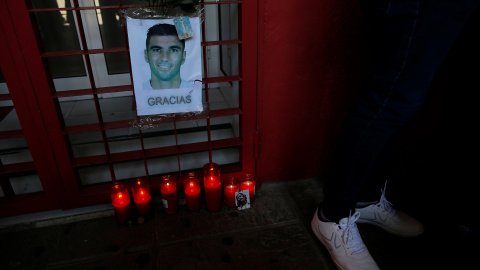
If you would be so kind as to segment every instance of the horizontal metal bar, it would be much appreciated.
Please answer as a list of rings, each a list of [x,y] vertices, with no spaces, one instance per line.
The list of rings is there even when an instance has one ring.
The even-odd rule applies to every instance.
[[[97,49],[77,50],[61,51],[47,52],[43,52],[40,56],[44,58],[49,57],[58,57],[67,56],[84,55],[95,54],[112,53],[125,52],[129,52],[129,50],[124,47],[117,47],[113,48]]]
[[[121,128],[126,128],[133,127],[135,122],[134,118],[129,120],[125,120],[108,122],[104,122],[103,126],[98,123],[87,124],[83,125],[70,126],[66,126],[63,131],[63,134],[70,134],[88,132]],[[171,123],[175,121],[179,122],[184,121],[189,121],[194,120],[205,119],[209,116],[201,114],[193,115],[189,117],[185,117],[181,115],[169,117],[158,121],[158,123]],[[230,108],[210,111],[210,118],[237,115],[243,114],[240,108],[236,107],[237,108]]]
[[[75,158],[74,162],[72,165],[73,167],[77,167],[95,165],[106,164],[108,163],[108,159],[107,155],[100,155],[96,156],[92,156]]]
[[[166,156],[175,155],[177,151],[177,147],[174,145],[172,146],[170,146],[159,148],[145,149],[145,156],[150,158],[155,157],[162,156]]]
[[[242,141],[241,138],[236,137],[234,138],[224,139],[220,140],[216,140],[212,141],[212,149],[218,149],[232,147],[236,146],[240,146],[242,145]]]
[[[10,94],[0,94],[0,101],[4,101],[11,100],[11,98]]]
[[[227,45],[231,45],[242,44],[242,41],[240,40],[220,40],[218,41],[212,41],[202,42],[201,45],[204,46],[210,46]]]
[[[142,150],[139,150],[135,151],[129,151],[127,155],[124,154],[124,152],[118,153],[112,153],[110,154],[111,158],[111,162],[118,162],[136,160],[143,159],[143,157],[144,155]]]
[[[133,126],[134,119],[125,120],[116,121],[108,122],[104,122],[103,125],[96,123],[82,125],[70,126],[65,127],[63,131],[63,134],[70,134],[96,131],[113,129],[122,128],[128,128]]]
[[[85,6],[87,7],[82,7],[74,8],[76,7],[62,8],[35,8],[29,9],[26,11],[31,12],[41,12],[62,11],[84,10],[110,9],[118,9],[121,7],[119,6]],[[239,4],[243,2],[241,1],[223,1],[219,0],[221,1],[212,2],[198,3],[198,5],[208,5],[229,4]],[[155,8],[157,6],[147,5],[122,5],[122,8],[128,8],[149,7],[153,7]]]
[[[240,108],[236,107],[237,108],[229,108],[225,109],[215,110],[210,111],[210,118],[221,117],[225,116],[240,115],[242,114],[242,112]]]
[[[174,144],[173,146],[161,147],[159,148],[145,149],[145,155],[142,150],[139,150],[117,153],[110,154],[110,159],[105,155],[101,155],[75,158],[73,165],[75,167],[80,167],[112,163],[135,160],[139,160],[144,158],[150,158],[175,155],[177,154],[177,147]],[[209,142],[201,142],[197,143],[179,145],[178,149],[178,153],[182,154],[203,151],[207,151],[209,148]],[[238,146],[242,145],[242,140],[239,138],[231,138],[212,141],[212,149],[217,149]]]
[[[1,166],[0,167],[0,174],[8,174],[21,172],[34,171],[36,170],[35,165],[33,162],[24,162],[20,163],[10,164],[5,164]]]
[[[215,2],[211,2],[197,3],[200,5],[209,5],[226,4],[240,4],[243,2],[241,1],[228,1],[230,0],[224,1],[220,0]]]
[[[65,91],[58,91],[52,96],[55,98],[71,97],[76,96],[90,95],[97,94],[101,94],[118,92],[122,92],[133,91],[133,86],[131,85],[121,85],[123,86],[102,87],[94,89],[96,90],[90,89],[69,90]]]
[[[66,126],[63,131],[63,134],[70,134],[87,132],[98,131],[102,129],[100,124],[98,123],[92,123],[94,124],[89,124],[70,126]]]
[[[45,199],[45,195],[43,191],[39,191],[39,192],[28,193],[24,194],[16,194],[12,197],[10,201],[5,198],[1,198],[0,203],[0,205],[4,204],[9,206],[7,207],[0,207],[0,217],[4,216],[15,215],[19,215],[18,211],[12,210],[14,211],[10,211],[14,214],[7,214],[5,215],[2,213],[7,212],[11,212],[6,209],[2,209],[5,208],[9,208],[18,209],[13,207],[13,204],[17,204],[28,203],[31,208],[32,202],[32,201],[37,200],[43,200]],[[32,204],[35,205],[37,204]]]
[[[29,12],[43,12],[62,11],[67,11],[84,10],[88,10],[107,9],[119,9],[119,6],[85,6],[87,7],[82,7],[74,8],[76,7],[60,8],[34,8],[26,10]],[[122,5],[122,8],[147,7],[147,5]]]
[[[203,78],[202,83],[205,84],[217,83],[226,82],[238,81],[242,81],[242,78],[238,75],[233,75],[235,76],[231,76],[215,77]]]
[[[104,164],[135,160],[143,159],[143,153],[140,149],[135,151],[131,151],[118,153],[110,153],[110,159],[108,159],[107,155],[101,155],[88,157],[84,157],[76,158],[73,167],[80,167],[84,166]]]
[[[24,134],[23,130],[12,130],[8,131],[0,131],[0,139],[7,139],[20,138],[24,138]]]
[[[93,90],[91,89],[81,89],[77,90],[72,90],[62,91],[58,91],[53,94],[53,98],[58,98],[71,97],[78,96],[93,95]]]
[[[133,127],[133,121],[134,123],[135,119],[128,119],[126,120],[115,121],[109,122],[104,122],[103,125],[103,130],[115,129],[122,128],[126,128]]]

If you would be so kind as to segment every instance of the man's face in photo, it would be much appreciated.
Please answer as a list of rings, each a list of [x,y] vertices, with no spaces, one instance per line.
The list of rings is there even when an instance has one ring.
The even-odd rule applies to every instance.
[[[183,44],[178,38],[177,36],[165,36],[153,35],[150,39],[147,49],[145,51],[145,59],[148,63],[152,72],[152,76],[156,76],[160,81],[171,81],[176,77],[180,78],[180,66],[184,63],[186,55]]]

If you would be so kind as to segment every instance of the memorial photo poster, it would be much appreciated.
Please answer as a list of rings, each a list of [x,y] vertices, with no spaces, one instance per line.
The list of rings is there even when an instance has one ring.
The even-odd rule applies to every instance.
[[[127,25],[134,90],[138,116],[203,111],[202,98],[202,73],[200,21],[198,17],[186,19],[192,30],[194,36],[180,40],[173,19],[139,19],[127,18]]]

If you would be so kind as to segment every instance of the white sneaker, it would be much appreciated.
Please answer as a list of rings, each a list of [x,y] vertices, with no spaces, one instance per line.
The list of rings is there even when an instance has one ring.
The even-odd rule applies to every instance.
[[[337,268],[344,270],[374,270],[379,268],[371,256],[367,248],[364,244],[359,233],[355,222],[359,219],[360,213],[356,212],[354,215],[347,218],[343,218],[337,225],[335,222],[324,222],[318,219],[318,208],[311,222],[312,229],[316,236],[325,246],[328,250]]]
[[[386,183],[384,189],[381,190],[382,194],[379,202],[370,204],[368,206],[360,208],[360,207],[355,210],[361,214],[357,222],[360,223],[366,223],[376,225],[393,234],[404,237],[413,237],[421,235],[424,230],[424,228],[421,222],[399,210],[395,210],[392,205],[385,197]]]

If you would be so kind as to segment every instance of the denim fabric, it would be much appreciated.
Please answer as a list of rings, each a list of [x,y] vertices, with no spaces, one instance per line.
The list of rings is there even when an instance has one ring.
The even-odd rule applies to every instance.
[[[468,18],[478,5],[480,1],[467,0],[366,0],[362,5],[364,14],[372,29],[371,41],[374,45],[373,49],[371,74],[365,84],[343,124],[338,141],[332,177],[326,187],[324,201],[321,206],[326,217],[333,220],[338,220],[349,215],[362,194],[367,191],[364,187],[372,187],[371,183],[384,179],[382,156],[390,140],[395,134],[423,104],[433,77]]]

